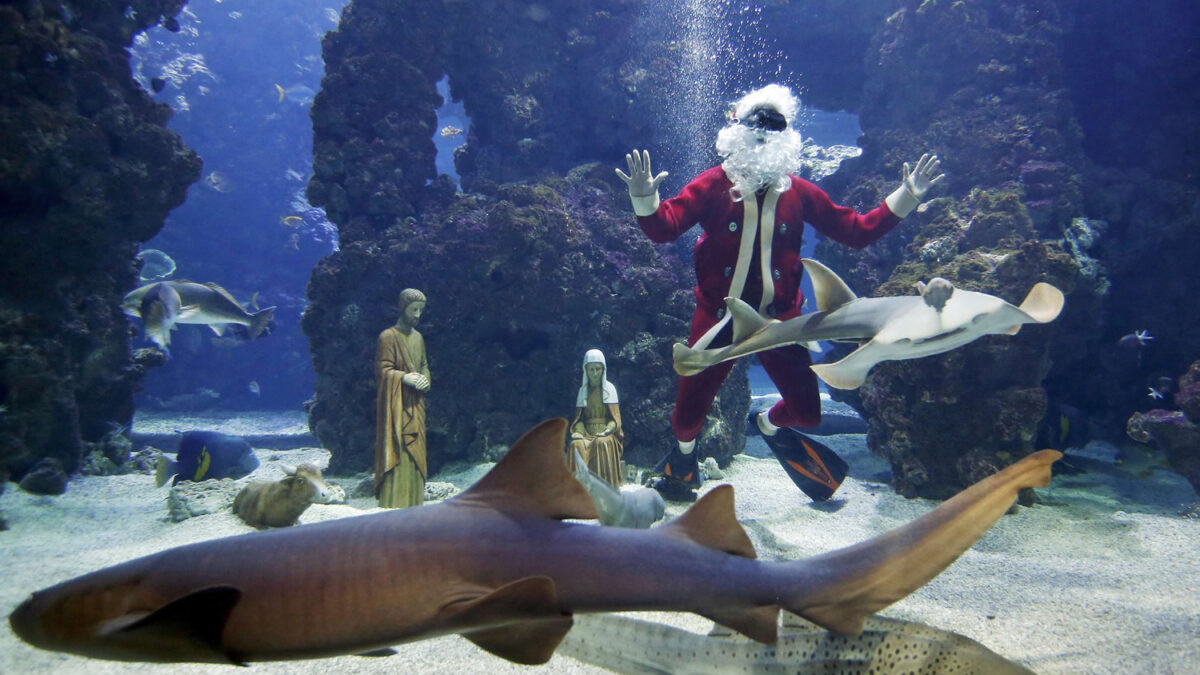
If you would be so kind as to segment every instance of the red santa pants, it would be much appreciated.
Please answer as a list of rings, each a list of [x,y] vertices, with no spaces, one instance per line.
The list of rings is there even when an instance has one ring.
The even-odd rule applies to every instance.
[[[819,390],[816,376],[809,367],[812,361],[806,348],[798,345],[790,345],[761,353],[756,355],[783,398],[769,410],[768,417],[772,424],[782,427],[811,427],[820,423],[821,417]],[[684,442],[693,440],[700,434],[712,403],[735,362],[729,361],[712,366],[695,375],[680,377],[675,407],[672,414],[672,429],[677,439]]]

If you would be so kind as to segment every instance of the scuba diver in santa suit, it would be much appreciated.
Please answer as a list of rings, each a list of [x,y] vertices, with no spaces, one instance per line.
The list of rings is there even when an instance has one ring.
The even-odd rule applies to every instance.
[[[912,169],[904,163],[902,182],[879,206],[864,214],[837,204],[817,186],[792,174],[800,169],[803,138],[793,127],[800,104],[788,87],[772,84],[745,94],[735,105],[732,121],[717,134],[716,149],[723,162],[692,179],[674,198],[661,201],[657,189],[667,173],[652,174],[649,152],[636,150],[627,155],[628,175],[617,168],[617,174],[627,185],[639,226],[656,244],[674,241],[697,224],[703,231],[694,249],[696,307],[687,344],[694,348],[719,348],[732,342],[732,329],[725,308],[725,297],[741,298],[763,316],[782,321],[800,314],[803,297],[800,290],[803,271],[800,252],[806,224],[830,239],[855,248],[864,248],[890,231],[918,205],[931,186],[943,178],[937,156],[924,154]],[[817,501],[831,496],[845,474],[845,462],[795,429],[820,423],[819,389],[807,349],[797,344],[757,354],[783,399],[753,421],[797,485]],[[695,375],[680,377],[671,426],[678,443],[657,466],[656,472],[688,491],[702,484],[695,444],[716,394],[734,364],[730,361],[715,365]]]

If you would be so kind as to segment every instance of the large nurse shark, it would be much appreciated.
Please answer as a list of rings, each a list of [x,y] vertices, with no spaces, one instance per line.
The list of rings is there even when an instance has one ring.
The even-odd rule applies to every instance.
[[[573,625],[572,614],[640,610],[695,612],[763,643],[776,642],[781,607],[840,634],[859,634],[869,616],[925,584],[977,541],[1014,502],[1021,488],[1048,485],[1056,451],[1042,450],[977,483],[911,523],[854,546],[797,561],[761,562],[735,516],[733,488],[725,484],[709,491],[677,520],[645,531],[563,521],[598,517],[586,489],[573,478],[563,455],[567,421],[554,418],[528,431],[484,478],[461,495],[441,503],[214,540],[174,548],[100,570],[35,592],[10,615],[11,630],[33,646],[97,658],[128,661],[241,663],[373,653],[392,645],[444,634],[459,634],[491,653],[521,664],[546,663]]]
[[[830,386],[840,389],[855,389],[863,383],[871,367],[882,361],[911,359],[943,353],[992,334],[1015,335],[1024,323],[1046,323],[1056,318],[1064,305],[1063,292],[1044,281],[1035,284],[1019,307],[992,295],[955,288],[949,281],[939,278],[918,285],[918,295],[859,299],[836,273],[813,259],[802,260],[812,280],[818,311],[783,321],[766,319],[740,299],[726,298],[727,311],[732,314],[733,342],[724,348],[694,349],[677,343],[674,348],[674,368],[680,375],[693,375],[717,363],[782,346],[826,340],[863,342],[859,348],[836,363],[812,365],[812,370]]]

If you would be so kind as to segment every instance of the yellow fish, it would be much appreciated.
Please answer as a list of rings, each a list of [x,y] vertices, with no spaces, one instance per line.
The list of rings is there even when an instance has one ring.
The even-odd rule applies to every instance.
[[[292,215],[281,218],[281,224],[290,227],[295,227],[304,221],[302,217]]]
[[[452,137],[457,136],[463,133],[463,130],[453,126],[444,126],[440,131],[440,135],[444,137]]]

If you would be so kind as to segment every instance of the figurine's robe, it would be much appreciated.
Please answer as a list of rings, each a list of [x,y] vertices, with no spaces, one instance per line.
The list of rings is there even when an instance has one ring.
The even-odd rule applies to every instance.
[[[624,434],[622,428],[619,406],[615,403],[604,403],[599,389],[588,393],[586,407],[578,408],[571,427],[573,431],[580,431],[579,426],[582,422],[585,439],[572,439],[567,450],[568,464],[573,472],[575,469],[575,452],[577,452],[591,471],[614,487],[619,488],[624,482],[624,473],[622,463]],[[614,433],[604,436],[597,435],[605,430],[610,419],[616,423]]]
[[[425,393],[402,384],[403,376],[409,372],[429,376],[423,337],[415,329],[407,336],[394,326],[381,333],[378,341],[376,359],[377,398],[374,489],[376,496],[393,497],[392,503],[380,503],[386,507],[400,507],[418,505],[423,502],[423,491],[427,473]],[[392,485],[408,486],[397,494],[383,489],[385,481],[395,481]]]

